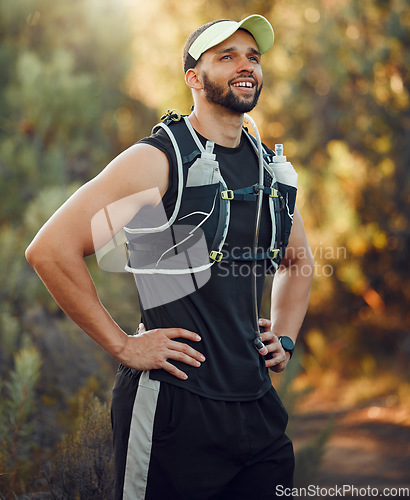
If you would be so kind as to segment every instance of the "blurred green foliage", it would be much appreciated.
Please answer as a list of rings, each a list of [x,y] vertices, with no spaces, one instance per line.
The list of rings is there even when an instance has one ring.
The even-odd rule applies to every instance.
[[[410,14],[405,0],[211,0],[131,2],[124,0],[73,0],[65,3],[46,0],[6,0],[0,3],[0,308],[0,439],[1,493],[6,497],[48,489],[41,471],[50,460],[55,467],[67,460],[78,439],[78,429],[86,429],[89,421],[81,403],[92,393],[108,401],[115,364],[64,316],[24,259],[24,251],[38,229],[78,186],[97,174],[114,156],[146,134],[167,107],[188,113],[192,98],[182,79],[181,50],[187,36],[199,25],[217,18],[242,18],[255,12],[267,16],[275,30],[275,46],[263,57],[264,87],[259,105],[252,113],[267,144],[283,143],[286,154],[299,173],[299,204],[317,265],[310,306],[299,344],[306,348],[301,360],[303,370],[318,377],[329,369],[345,377],[371,377],[385,369],[398,370],[403,384],[408,383],[410,272],[408,261],[410,243],[409,214],[410,115],[409,110],[409,34]],[[126,331],[132,332],[139,323],[139,314],[133,278],[123,274],[103,273],[91,257],[87,261],[103,303]],[[53,450],[63,433],[74,432],[64,443],[53,460]],[[315,448],[320,455],[325,436],[319,436]]]
[[[55,457],[46,475],[51,494],[50,498],[57,500],[62,500],[70,498],[77,498],[85,500],[108,500],[112,498],[114,481],[113,466],[113,456],[111,444],[112,439],[110,425],[109,409],[107,404],[102,404],[97,398],[93,397],[81,402],[80,412],[74,430],[64,436],[57,449]]]
[[[35,388],[39,380],[41,363],[40,355],[36,348],[22,348],[14,355],[14,367],[9,375],[9,379],[1,382],[0,389],[3,396],[0,403],[0,412],[1,416],[0,423],[0,491],[14,491],[20,480],[29,480],[33,471],[33,464],[27,461],[27,457],[32,453],[37,444],[32,438],[35,422],[34,418],[35,410]]]

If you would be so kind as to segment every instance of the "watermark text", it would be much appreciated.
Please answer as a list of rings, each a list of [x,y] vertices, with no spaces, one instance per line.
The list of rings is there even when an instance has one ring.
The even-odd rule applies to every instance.
[[[318,498],[322,497],[326,498],[341,497],[349,497],[354,498],[367,497],[365,498],[374,497],[400,497],[404,498],[410,496],[410,487],[400,487],[380,488],[368,486],[364,487],[349,485],[337,485],[330,487],[321,487],[317,485],[310,485],[306,487],[298,487],[291,488],[280,485],[276,485],[276,493],[277,497],[310,498],[308,497]]]

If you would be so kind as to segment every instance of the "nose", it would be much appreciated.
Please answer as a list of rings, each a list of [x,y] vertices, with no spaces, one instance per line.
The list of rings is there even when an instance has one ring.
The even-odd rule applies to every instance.
[[[247,72],[248,73],[253,73],[254,71],[254,65],[245,54],[244,56],[240,58],[240,62],[238,66],[237,71],[239,73]]]

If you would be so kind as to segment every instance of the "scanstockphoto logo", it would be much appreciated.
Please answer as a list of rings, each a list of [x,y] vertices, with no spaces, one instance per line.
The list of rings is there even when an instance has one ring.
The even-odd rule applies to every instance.
[[[199,223],[189,224],[188,216],[183,218],[188,221],[170,227],[162,201],[153,206],[147,206],[147,201],[158,195],[154,189],[154,193],[145,192],[122,199],[100,210],[92,219],[91,226],[96,258],[99,266],[102,270],[110,272],[128,272],[134,274],[142,306],[147,310],[177,300],[194,292],[207,283],[211,275],[211,263],[204,233],[201,227],[201,217],[204,218],[209,214],[201,213]]]
[[[341,497],[358,499],[361,498],[370,498],[374,497],[383,498],[408,498],[410,494],[410,488],[406,487],[401,487],[379,488],[371,486],[357,486],[345,484],[326,487],[322,487],[311,484],[306,487],[295,487],[291,488],[280,485],[276,485],[276,496],[279,498],[299,498],[303,499],[312,498],[316,499],[321,498],[334,498]]]

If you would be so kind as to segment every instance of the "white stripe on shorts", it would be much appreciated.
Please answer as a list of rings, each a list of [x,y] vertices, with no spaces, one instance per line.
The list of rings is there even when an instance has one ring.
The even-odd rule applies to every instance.
[[[153,427],[159,392],[160,382],[149,379],[149,371],[144,371],[141,375],[133,408],[128,445],[124,484],[123,496],[124,500],[143,500],[145,496],[148,472],[151,454]]]

